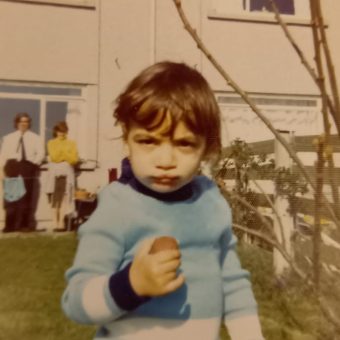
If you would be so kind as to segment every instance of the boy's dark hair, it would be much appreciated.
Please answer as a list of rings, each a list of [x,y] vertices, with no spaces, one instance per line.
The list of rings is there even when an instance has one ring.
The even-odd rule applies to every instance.
[[[27,118],[29,121],[29,129],[31,126],[31,120],[32,120],[29,114],[25,112],[19,112],[21,113],[17,113],[14,119],[14,126],[15,130],[17,128],[19,123],[22,118]]]
[[[205,138],[207,143],[205,155],[219,152],[221,147],[220,126],[220,111],[214,95],[209,85],[202,75],[196,70],[183,63],[177,63],[165,61],[155,64],[145,69],[131,81],[125,90],[116,100],[117,106],[114,112],[116,123],[121,123],[128,133],[131,123],[137,123],[150,130],[161,126],[164,120],[170,114],[171,122],[170,133],[173,132],[178,122],[182,120],[192,132]]]
[[[57,136],[57,132],[69,133],[68,132],[68,127],[66,122],[65,121],[61,121],[57,123],[53,128],[53,137],[56,137]]]

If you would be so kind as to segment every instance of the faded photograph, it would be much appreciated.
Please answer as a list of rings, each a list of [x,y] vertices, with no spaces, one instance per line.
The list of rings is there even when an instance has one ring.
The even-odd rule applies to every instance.
[[[145,339],[260,340],[340,340],[340,197],[340,105],[339,92],[340,70],[339,19],[340,1],[327,0],[0,0],[0,192],[2,203],[0,207],[0,338],[7,340]]]

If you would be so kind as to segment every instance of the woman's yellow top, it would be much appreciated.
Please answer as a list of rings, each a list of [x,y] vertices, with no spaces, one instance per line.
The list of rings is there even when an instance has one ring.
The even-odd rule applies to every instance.
[[[47,149],[49,157],[51,162],[59,163],[65,161],[72,165],[74,165],[79,162],[79,158],[76,144],[74,141],[66,139],[55,138],[53,139],[48,141],[47,145]]]

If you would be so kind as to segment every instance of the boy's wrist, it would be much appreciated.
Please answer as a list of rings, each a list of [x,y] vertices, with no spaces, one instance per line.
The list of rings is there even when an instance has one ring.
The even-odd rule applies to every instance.
[[[140,296],[134,289],[131,284],[129,274],[131,266],[131,262],[127,266],[120,271],[112,274],[109,280],[109,289],[112,297],[116,303],[121,309],[129,311],[136,309],[139,306],[150,300],[150,297]]]

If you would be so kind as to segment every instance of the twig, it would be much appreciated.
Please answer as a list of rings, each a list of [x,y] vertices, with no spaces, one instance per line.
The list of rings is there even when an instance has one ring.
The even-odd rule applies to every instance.
[[[226,72],[223,68],[212,55],[203,43],[195,30],[191,26],[182,8],[181,4],[181,0],[173,0],[176,7],[179,15],[184,25],[184,27],[192,37],[196,43],[198,47],[210,61],[215,68],[225,80],[229,86],[233,88],[249,106],[253,111],[263,122],[275,136],[279,142],[283,145],[290,157],[293,159],[300,170],[313,189],[316,192],[316,186],[313,180],[309,175],[301,161],[293,150],[290,146],[285,140],[276,130],[269,120],[265,117],[248,95],[240,88]],[[336,224],[340,227],[340,223],[337,218],[331,206],[326,197],[323,196],[325,206],[331,215]]]
[[[291,267],[302,280],[304,280],[307,284],[312,285],[311,281],[307,280],[307,276],[304,274],[302,270],[301,271],[293,260],[281,245],[280,243],[272,239],[266,235],[260,232],[240,225],[235,223],[233,223],[233,227],[234,227],[247,233],[255,236],[263,240],[279,250],[279,251],[286,260]]]
[[[222,189],[227,195],[232,197],[246,207],[252,211],[258,216],[261,221],[266,227],[269,233],[275,238],[277,238],[276,237],[273,232],[272,226],[263,216],[258,210],[247,201],[239,195],[233,192],[230,192],[228,191],[224,188],[222,188]]]
[[[276,217],[279,224],[281,237],[283,248],[286,249],[286,241],[284,235],[283,229],[284,229],[281,218],[280,217],[277,211],[277,210],[269,197],[255,179],[251,179],[260,192],[263,194],[266,200],[272,209],[272,210]]]
[[[313,244],[313,258],[314,278],[314,282],[317,294],[319,292],[320,276],[320,257],[321,235],[320,215],[321,201],[321,194],[323,185],[324,171],[324,159],[323,155],[324,151],[324,140],[320,137],[315,140],[317,151],[317,160],[315,168],[316,168],[317,190],[314,196],[314,221]]]
[[[325,36],[324,30],[322,16],[320,12],[321,8],[316,0],[310,0],[310,6],[312,22],[312,27],[315,56],[315,61],[317,66],[318,76],[318,81],[322,96],[322,111],[324,123],[325,139],[325,148],[328,167],[328,172],[332,193],[334,205],[339,208],[339,196],[337,184],[334,175],[334,163],[332,151],[330,146],[330,126],[328,118],[328,112],[326,103],[327,99],[325,80],[321,55],[321,46],[324,46],[323,39],[326,39]],[[337,91],[336,81],[333,79],[332,91]],[[335,94],[335,105],[338,111],[338,108],[337,100],[339,95]],[[329,75],[332,79],[334,76],[329,69]],[[327,64],[331,63],[331,61],[327,60]],[[337,216],[339,216],[338,212]]]
[[[321,38],[321,43],[326,59],[326,63],[328,70],[328,74],[332,91],[334,103],[337,122],[340,122],[340,102],[338,88],[336,79],[335,72],[328,44],[322,13],[322,9],[320,4],[320,0],[311,0],[312,3],[315,2],[316,15],[318,20],[318,27],[320,32]]]
[[[295,51],[298,55],[302,63],[305,67],[313,80],[320,90],[321,93],[323,93],[323,90],[320,85],[319,79],[317,74],[305,57],[303,52],[298,45],[289,30],[286,24],[283,20],[274,1],[272,0],[268,0],[274,12],[275,18],[281,27],[285,35]],[[337,111],[328,95],[326,93],[326,101],[332,115],[335,124],[337,128],[338,134],[340,137],[340,121]]]
[[[319,19],[315,2],[312,0],[310,4],[312,23],[312,29],[314,46],[315,54],[315,60],[317,67],[318,77],[318,81],[321,92],[322,98],[322,111],[325,135],[324,146],[325,151],[327,150],[328,171],[329,175],[333,198],[334,205],[339,206],[339,201],[338,190],[335,183],[333,174],[334,168],[334,163],[332,154],[331,150],[329,146],[330,142],[330,124],[328,118],[326,86],[322,60],[321,55],[321,50],[320,46],[321,42],[319,35],[319,25],[320,27]]]
[[[331,309],[327,303],[320,297],[319,296],[318,300],[320,307],[321,311],[323,312],[326,317],[328,321],[330,321],[339,333],[340,333],[340,324],[339,319]]]

